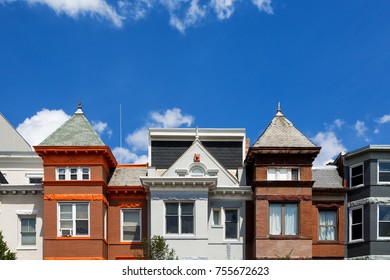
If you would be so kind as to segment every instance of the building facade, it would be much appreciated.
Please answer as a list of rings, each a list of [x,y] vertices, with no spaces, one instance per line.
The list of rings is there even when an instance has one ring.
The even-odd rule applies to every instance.
[[[390,156],[390,146],[386,145],[370,145],[357,150],[346,153],[343,157],[344,170],[346,182],[348,187],[347,204],[348,211],[346,216],[347,226],[345,237],[347,241],[346,250],[348,259],[390,259]]]
[[[174,248],[179,259],[246,259],[247,203],[251,200],[252,194],[251,188],[246,185],[243,161],[246,150],[245,130],[241,129],[150,129],[150,136],[149,155],[150,165],[147,176],[141,177],[142,184],[149,194],[149,236],[159,235],[165,238],[170,247]]]
[[[43,253],[43,188],[41,183],[43,175],[42,161],[32,148],[5,118],[1,113],[0,116],[0,229],[8,246],[12,252],[16,252],[17,259],[24,260],[36,260],[42,259]]]

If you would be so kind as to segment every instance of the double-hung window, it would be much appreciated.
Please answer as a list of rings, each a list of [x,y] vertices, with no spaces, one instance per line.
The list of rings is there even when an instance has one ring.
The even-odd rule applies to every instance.
[[[225,209],[225,239],[238,239],[238,209]]]
[[[165,202],[166,212],[166,234],[194,234],[194,202]]]
[[[362,162],[361,164],[355,165],[350,167],[350,187],[354,187],[363,186],[364,184],[364,166]]]
[[[294,203],[270,203],[269,208],[269,227],[270,235],[294,236],[298,234],[298,204]]]
[[[30,216],[19,216],[20,228],[20,246],[23,247],[31,247],[31,246],[35,247],[36,245],[36,217],[32,215]]]
[[[378,205],[378,238],[383,239],[389,239],[390,237],[390,205]]]
[[[351,208],[349,211],[349,238],[350,242],[359,241],[363,241],[363,227],[364,223],[363,214],[363,206],[359,206],[357,207]]]
[[[122,221],[121,240],[126,242],[137,241],[141,241],[141,221],[142,223],[141,214],[141,209],[122,209]]]
[[[58,235],[61,236],[89,236],[89,203],[84,202],[80,202],[70,203],[66,202],[58,204],[58,218],[59,216],[58,226],[59,230]]]
[[[267,180],[278,181],[298,181],[299,179],[299,169],[297,168],[269,168],[267,171]]]
[[[319,235],[318,239],[321,241],[335,241],[337,237],[337,210],[319,210]]]
[[[90,180],[90,168],[86,167],[59,167],[61,168],[57,168],[57,180]]]
[[[390,161],[379,161],[378,164],[378,182],[381,183],[390,183]]]

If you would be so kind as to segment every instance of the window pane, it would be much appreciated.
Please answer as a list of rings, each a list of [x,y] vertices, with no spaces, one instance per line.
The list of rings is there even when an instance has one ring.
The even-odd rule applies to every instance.
[[[352,210],[352,224],[361,223],[362,221],[362,209],[354,209],[356,210]]]
[[[299,170],[297,169],[292,169],[291,174],[292,172],[291,179],[291,180],[298,181],[299,179]]]
[[[60,219],[72,219],[72,205],[70,204],[64,204],[60,205]]]
[[[320,225],[333,226],[337,225],[336,224],[336,211],[321,211],[320,214]]]
[[[363,165],[358,165],[360,166],[353,167],[351,171],[352,174],[351,174],[353,177],[358,175],[363,174]]]
[[[216,225],[220,225],[220,210],[213,210],[213,224]]]
[[[42,178],[29,178],[30,185],[31,184],[40,184],[42,182]]]
[[[352,186],[356,186],[364,184],[363,183],[363,175],[358,175],[360,176],[353,177],[351,181],[352,181]]]
[[[35,218],[22,218],[21,221],[21,231],[24,232],[35,232],[36,220]]]
[[[135,226],[139,225],[139,210],[127,210],[123,212],[123,219],[124,225],[129,226]]]
[[[296,204],[286,204],[285,207],[285,235],[297,235],[298,231],[298,208]]]
[[[290,170],[288,169],[279,169],[277,175],[277,180],[289,180],[289,174]]]
[[[182,229],[181,233],[187,234],[190,233],[194,233],[193,226],[193,216],[182,216],[181,219],[181,225]]]
[[[379,171],[385,171],[390,172],[390,162],[380,162],[379,165]]]
[[[36,233],[34,232],[25,232],[27,233],[22,233],[22,236],[21,245],[36,245]]]
[[[363,238],[362,231],[362,224],[358,224],[356,225],[352,225],[352,240],[362,239]]]
[[[193,203],[181,203],[181,214],[184,215],[193,215]]]
[[[238,228],[238,210],[225,210],[225,238],[228,239],[237,239],[238,237],[238,232],[237,234]]]
[[[88,219],[88,204],[76,204],[76,219]]]
[[[76,220],[76,235],[88,235],[88,220]]]
[[[390,222],[380,222],[379,225],[379,236],[382,237],[390,237]]]
[[[73,221],[60,221],[60,228],[63,229],[73,229]]]
[[[390,221],[390,205],[388,206],[382,205],[380,206],[379,207],[379,220],[382,221]]]
[[[380,172],[379,175],[379,181],[382,182],[390,182],[390,172],[388,173]]]
[[[178,203],[166,203],[166,214],[169,215],[178,215]]]
[[[128,241],[138,241],[141,239],[140,236],[140,226],[124,226],[123,229],[123,240]]]
[[[167,216],[166,219],[166,232],[169,233],[178,233],[178,217],[176,216]]]
[[[270,214],[269,212],[270,218],[270,222],[269,220],[270,226],[270,234],[273,235],[281,235],[282,225],[282,218],[281,220],[282,214],[282,205],[280,204],[270,204]]]
[[[336,240],[336,233],[337,225],[336,227],[337,217],[337,212],[335,211],[320,211],[319,216],[319,240]]]

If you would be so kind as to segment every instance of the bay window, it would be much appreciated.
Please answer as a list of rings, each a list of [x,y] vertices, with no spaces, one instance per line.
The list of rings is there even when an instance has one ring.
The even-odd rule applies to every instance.
[[[89,236],[89,203],[81,202],[70,203],[58,203],[58,218],[59,216],[58,225],[59,230],[58,235],[61,236]]]
[[[298,235],[298,204],[294,203],[285,203],[287,204],[279,203],[270,203],[269,208],[269,227],[270,235]]]

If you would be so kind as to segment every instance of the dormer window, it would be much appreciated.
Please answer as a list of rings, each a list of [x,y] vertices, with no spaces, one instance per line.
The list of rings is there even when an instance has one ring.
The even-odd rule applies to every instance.
[[[198,177],[204,176],[205,172],[203,169],[204,168],[198,167],[194,167],[191,171],[191,173],[190,171],[191,176]]]

